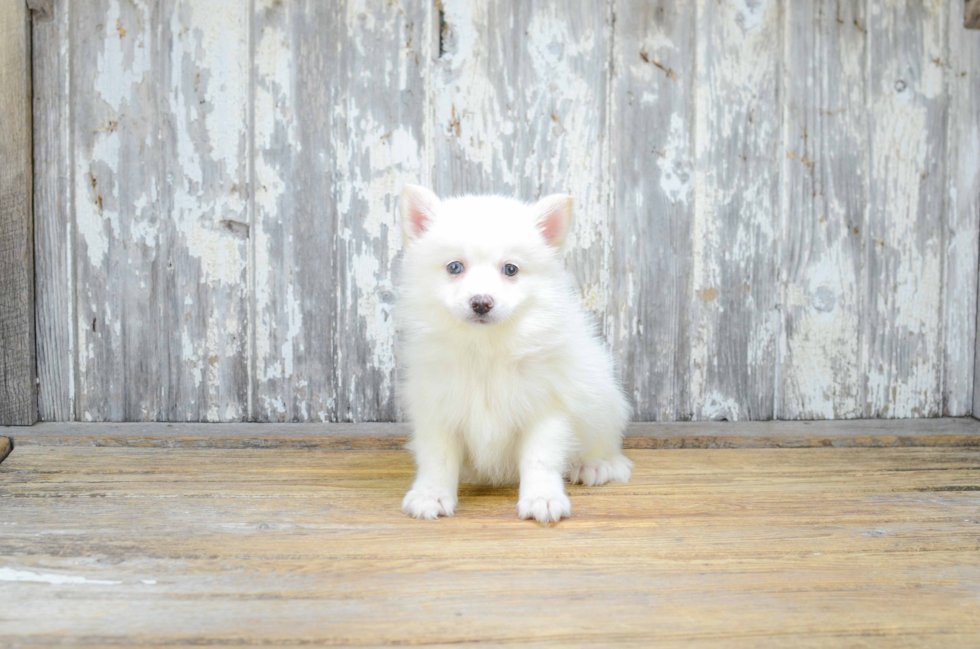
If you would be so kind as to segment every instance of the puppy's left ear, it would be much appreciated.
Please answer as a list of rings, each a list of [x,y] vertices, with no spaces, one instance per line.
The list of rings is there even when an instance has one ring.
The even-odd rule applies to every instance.
[[[543,198],[534,205],[535,216],[537,225],[549,245],[558,248],[562,246],[571,223],[572,213],[572,197],[564,194],[553,194]]]

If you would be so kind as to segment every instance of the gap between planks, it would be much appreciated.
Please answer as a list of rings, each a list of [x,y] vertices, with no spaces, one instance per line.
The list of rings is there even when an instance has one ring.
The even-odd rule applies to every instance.
[[[316,448],[342,450],[402,449],[411,431],[405,423],[256,424],[154,423],[48,423],[8,431],[18,445],[33,446],[250,449],[254,448],[289,449]],[[980,421],[973,418],[939,418],[896,420],[632,423],[628,428],[623,445],[628,449],[728,449],[846,447],[980,447]]]

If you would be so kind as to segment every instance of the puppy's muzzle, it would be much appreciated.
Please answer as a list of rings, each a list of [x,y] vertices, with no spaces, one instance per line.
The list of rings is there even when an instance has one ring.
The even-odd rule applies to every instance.
[[[471,298],[470,305],[474,312],[480,315],[484,315],[490,311],[493,307],[493,300],[491,296],[487,295],[476,295]]]

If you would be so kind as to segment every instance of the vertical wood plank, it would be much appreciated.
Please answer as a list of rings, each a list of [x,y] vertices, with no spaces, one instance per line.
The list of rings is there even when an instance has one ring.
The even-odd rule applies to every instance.
[[[78,235],[75,248],[78,359],[77,418],[85,420],[236,420],[245,417],[247,304],[245,279],[247,223],[246,189],[248,65],[247,15],[236,2],[205,3],[137,2],[108,1],[73,5],[71,55],[78,63],[72,77],[74,223]]]
[[[782,3],[774,0],[751,3],[722,3],[698,0],[697,27],[697,69],[695,207],[693,230],[693,290],[687,297],[693,306],[688,330],[692,345],[689,369],[690,401],[688,408],[695,419],[768,419],[773,417],[777,329],[779,322],[777,306],[778,285],[775,236],[780,208],[780,167],[782,158],[780,84],[782,57]]]
[[[393,421],[399,416],[395,398],[395,327],[393,309],[395,301],[392,262],[402,245],[401,230],[397,223],[397,198],[406,182],[418,182],[423,172],[425,105],[424,67],[431,58],[430,42],[425,37],[429,3],[364,0],[339,6],[346,9],[345,51],[341,56],[341,68],[345,73],[346,114],[337,123],[333,134],[336,152],[334,174],[339,199],[337,252],[338,278],[337,328],[342,334],[335,363],[341,400],[336,416],[348,421]],[[319,24],[334,18],[325,15]]]
[[[864,4],[818,0],[787,2],[787,51],[784,106],[784,194],[787,200],[782,213],[780,265],[783,279],[777,417],[787,419],[859,418],[864,412],[864,383],[861,376],[862,266],[863,242],[866,235],[865,210],[868,199],[868,140],[865,91],[867,20]]]
[[[946,53],[947,2],[908,3],[889,0],[871,0],[869,25],[870,181],[867,237],[865,241],[864,372],[867,380],[865,417],[915,417],[940,415],[942,402],[943,308],[943,267],[946,241],[943,215],[946,207],[945,148],[947,109],[943,63]]]
[[[610,294],[606,327],[627,391],[634,403],[634,418],[641,420],[675,420],[692,418],[694,396],[689,391],[690,336],[687,326],[692,299],[692,226],[694,211],[694,149],[695,35],[696,3],[685,0],[654,2],[619,0],[614,3],[615,21],[611,107],[610,175],[613,193],[609,218],[613,254],[609,256]]]
[[[964,416],[972,413],[977,402],[974,395],[975,373],[978,260],[980,253],[980,34],[964,30],[959,5],[963,0],[950,2],[948,35],[949,41],[949,57],[944,62],[949,105],[949,113],[947,137],[947,168],[948,186],[945,227],[949,230],[945,248],[946,261],[944,277],[945,307],[944,319],[945,325],[943,393],[943,416]]]
[[[430,92],[432,185],[437,194],[500,193],[531,202],[554,191],[573,195],[573,223],[565,245],[566,264],[577,280],[584,304],[598,320],[603,322],[608,302],[621,300],[610,283],[608,263],[611,240],[608,199],[612,178],[608,176],[607,110],[612,26],[609,4],[601,0],[579,0],[557,3],[474,3],[463,0],[444,0],[436,4],[441,31],[437,34]]]
[[[211,0],[207,2],[170,1],[161,7],[161,29],[170,52],[165,91],[169,101],[162,115],[162,135],[167,164],[164,168],[169,185],[169,220],[172,228],[175,274],[168,302],[181,319],[174,329],[180,332],[180,348],[175,333],[171,335],[172,350],[179,349],[180,367],[173,406],[187,408],[175,418],[214,421],[239,421],[247,417],[248,367],[247,363],[248,301],[247,275],[249,225],[248,202],[248,108],[250,85],[248,13],[239,0]]]
[[[138,384],[157,379],[129,373],[130,352],[168,376],[170,361],[165,352],[168,344],[158,345],[157,324],[172,325],[162,308],[158,277],[151,279],[152,264],[157,254],[168,255],[160,244],[155,218],[160,210],[157,194],[167,193],[163,186],[154,186],[153,178],[162,161],[156,119],[159,93],[152,80],[160,75],[151,62],[161,59],[157,21],[148,6],[108,2],[72,4],[69,18],[70,60],[79,62],[70,83],[72,159],[71,178],[74,239],[72,250],[75,271],[76,393],[76,418],[87,421],[171,418],[169,384],[146,395],[151,412],[129,409],[127,395],[143,392]],[[144,329],[149,340],[133,341],[128,334],[145,318],[154,322]]]
[[[254,3],[251,28],[252,48],[252,196],[250,268],[251,358],[250,418],[262,421],[303,421],[303,399],[308,399],[315,412],[327,412],[331,420],[336,397],[335,370],[331,361],[337,355],[337,338],[334,311],[336,284],[335,240],[336,232],[334,198],[331,192],[331,170],[327,160],[333,107],[341,103],[332,83],[326,83],[320,88],[326,96],[310,92],[320,100],[315,117],[304,130],[298,116],[296,95],[305,84],[316,83],[317,75],[297,80],[295,69],[302,57],[309,57],[308,65],[327,77],[331,59],[339,47],[333,32],[321,33],[311,23],[310,4],[259,0]],[[321,284],[312,296],[296,296],[296,282],[303,271],[315,276]],[[296,268],[296,248],[307,246],[318,251],[311,268]],[[295,338],[316,321],[317,346],[310,347]],[[308,370],[320,361],[319,373]],[[322,37],[319,44],[308,39]]]
[[[398,416],[394,396],[394,341],[392,261],[401,245],[400,231],[396,226],[396,198],[405,182],[418,182],[422,169],[424,134],[424,70],[429,52],[425,41],[427,8],[424,4],[368,0],[361,2],[299,3],[288,7],[278,2],[257,2],[255,18],[255,160],[254,323],[254,418],[265,421],[352,421],[391,420]]]
[[[0,166],[0,299],[0,425],[31,425],[37,420],[34,302],[34,266],[32,188],[31,41],[30,22],[27,4],[18,0],[9,0],[0,7]]]
[[[71,3],[58,0],[52,5],[52,21],[42,22],[35,19],[33,33],[33,80],[35,278],[39,419],[47,421],[71,421],[74,417],[73,407],[75,370],[72,253],[70,159],[70,66],[69,27]]]

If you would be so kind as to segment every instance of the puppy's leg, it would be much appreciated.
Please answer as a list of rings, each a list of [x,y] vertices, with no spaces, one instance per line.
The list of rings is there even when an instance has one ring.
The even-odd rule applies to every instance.
[[[571,427],[565,418],[556,416],[545,419],[529,432],[522,450],[519,469],[520,475],[519,501],[517,507],[519,517],[523,519],[533,518],[543,523],[554,522],[571,515],[571,504],[565,492],[562,473],[564,468],[572,437]]]
[[[435,429],[427,429],[423,435],[417,433],[411,444],[417,464],[417,475],[412,487],[403,499],[402,510],[413,517],[421,519],[434,520],[440,516],[453,516],[457,500],[459,476],[462,454],[458,441],[451,434]]]

